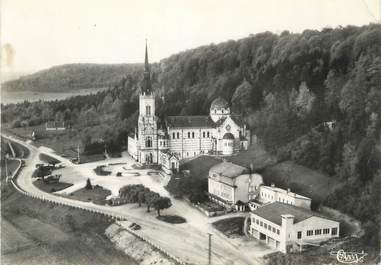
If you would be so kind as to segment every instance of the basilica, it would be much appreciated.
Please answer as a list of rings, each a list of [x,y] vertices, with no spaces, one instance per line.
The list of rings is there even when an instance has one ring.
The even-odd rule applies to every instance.
[[[131,156],[139,162],[143,164],[160,164],[165,172],[169,173],[179,169],[179,160],[194,157],[201,154],[222,155],[230,155],[241,150],[246,150],[250,143],[250,131],[240,117],[231,113],[228,102],[224,99],[220,97],[215,99],[211,104],[209,115],[201,116],[168,116],[161,123],[155,113],[155,94],[152,88],[150,68],[148,61],[148,53],[146,45],[145,54],[145,61],[144,76],[139,97],[139,113],[138,124],[134,134],[128,137],[128,151]],[[159,127],[159,123],[164,125]]]

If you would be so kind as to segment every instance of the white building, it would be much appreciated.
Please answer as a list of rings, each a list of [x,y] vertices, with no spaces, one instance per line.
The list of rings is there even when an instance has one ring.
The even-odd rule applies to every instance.
[[[247,168],[228,162],[223,162],[212,167],[209,172],[208,183],[208,190],[211,200],[226,206],[230,206],[234,205],[239,201],[245,203],[249,201],[252,197],[256,195],[263,182],[262,176],[258,174],[249,174],[249,170]]]
[[[340,223],[323,216],[316,212],[303,208],[298,207],[291,205],[277,202],[262,206],[251,213],[251,221],[249,233],[255,238],[260,240],[284,253],[288,253],[296,249],[300,250],[304,245],[317,245],[321,242],[332,238],[339,237],[339,229]]]
[[[169,116],[164,120],[159,120],[155,113],[155,95],[151,85],[150,72],[148,61],[147,45],[146,48],[144,77],[139,98],[139,111],[138,126],[134,135],[128,137],[128,153],[138,161],[144,164],[162,164],[160,157],[165,157],[162,153],[171,154],[178,160],[193,157],[202,154],[211,153],[219,155],[229,155],[240,150],[247,149],[250,143],[250,132],[239,116],[231,114],[227,101],[221,98],[217,98],[212,102],[210,110],[210,115],[200,116]],[[179,163],[171,163],[170,167],[174,166]]]
[[[253,210],[264,205],[274,202],[279,202],[296,206],[308,209],[311,209],[311,199],[307,197],[297,194],[288,189],[287,190],[279,188],[274,185],[268,186],[263,185],[259,189],[258,196],[252,200],[249,204],[250,209]]]

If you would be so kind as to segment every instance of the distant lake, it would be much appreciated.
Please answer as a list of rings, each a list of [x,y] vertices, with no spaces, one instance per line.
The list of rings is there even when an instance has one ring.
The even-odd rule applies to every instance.
[[[21,91],[10,92],[6,91],[1,91],[1,103],[3,104],[18,103],[22,102],[26,100],[30,102],[41,100],[46,101],[66,99],[66,98],[74,96],[83,95],[93,94],[104,90],[108,88],[90,88],[88,89],[81,89],[73,91],[65,92],[43,92]]]

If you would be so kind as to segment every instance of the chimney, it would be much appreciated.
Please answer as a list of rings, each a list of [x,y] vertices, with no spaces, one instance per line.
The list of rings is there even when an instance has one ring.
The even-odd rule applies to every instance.
[[[290,193],[291,191],[291,189],[289,187],[287,190],[287,193]]]
[[[274,189],[275,185],[274,182],[273,184],[272,182],[271,187],[273,187]]]
[[[294,219],[295,217],[293,215],[289,214],[280,215],[282,220],[281,222],[280,247],[280,251],[284,253],[287,253],[287,248],[288,242],[290,242],[292,240],[291,235],[292,230],[293,230]]]

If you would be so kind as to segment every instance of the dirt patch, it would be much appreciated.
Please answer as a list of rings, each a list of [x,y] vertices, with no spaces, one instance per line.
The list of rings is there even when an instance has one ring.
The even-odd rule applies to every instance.
[[[212,224],[214,227],[228,237],[231,238],[242,236],[244,236],[243,229],[245,217],[233,217],[233,218],[229,218],[218,221]]]
[[[129,233],[120,226],[116,224],[112,224],[106,231],[106,234],[115,245],[121,250],[129,256],[136,260],[140,265],[163,264],[173,265],[177,264],[147,243]]]

